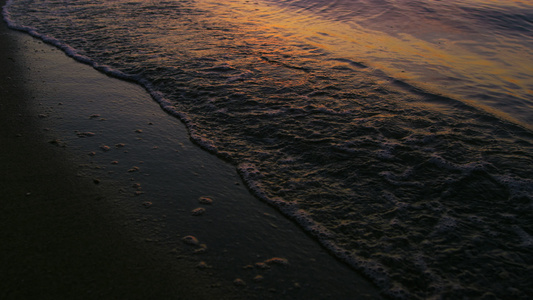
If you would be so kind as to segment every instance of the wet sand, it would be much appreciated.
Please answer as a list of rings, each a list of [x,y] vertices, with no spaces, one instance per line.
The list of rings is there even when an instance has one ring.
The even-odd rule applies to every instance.
[[[3,22],[0,26],[0,125],[1,129],[0,214],[0,299],[48,298],[193,299],[359,299],[380,297],[373,285],[332,256],[292,222],[250,194],[232,166],[204,151],[189,141],[185,127],[176,119],[164,113],[142,88],[134,84],[109,77],[72,60],[58,50],[23,33],[9,30]]]
[[[181,261],[177,264],[172,257],[160,249],[139,241],[142,233],[125,223],[125,213],[118,211],[113,202],[119,195],[113,188],[97,186],[93,178],[80,175],[79,164],[75,164],[69,147],[56,142],[55,133],[42,127],[46,112],[45,103],[51,100],[46,90],[53,90],[55,86],[47,86],[47,74],[42,74],[52,61],[39,62],[39,58],[30,59],[38,50],[32,48],[31,43],[39,43],[25,34],[8,30],[3,22],[0,26],[0,96],[1,160],[0,183],[0,227],[0,299],[94,299],[98,297],[124,299],[163,299],[179,295],[209,299],[211,295],[205,288],[205,276],[195,271],[193,263]],[[25,76],[29,73],[39,73],[38,77]],[[77,91],[73,90],[67,97],[74,97]]]

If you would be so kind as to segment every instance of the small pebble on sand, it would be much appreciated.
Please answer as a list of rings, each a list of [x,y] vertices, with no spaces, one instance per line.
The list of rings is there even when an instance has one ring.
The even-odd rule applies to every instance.
[[[109,151],[111,148],[110,147],[106,145],[102,145],[101,147],[100,145],[100,149],[104,151]]]
[[[242,279],[238,278],[233,281],[234,285],[242,287],[247,285],[246,284]]]
[[[265,264],[272,265],[274,264],[279,265],[285,265],[285,266],[289,264],[288,260],[284,258],[277,257],[273,257],[273,258],[268,259],[264,261]]]
[[[213,203],[213,199],[209,197],[203,196],[198,199],[198,202],[202,204],[211,205]]]
[[[255,282],[262,282],[264,279],[264,277],[260,275],[258,275],[254,277],[253,280]]]
[[[270,266],[262,262],[258,262],[260,263],[256,263],[255,266],[256,268],[263,269],[269,269],[270,267]]]
[[[125,146],[125,144],[123,143],[117,143],[119,144],[115,144],[116,149],[117,148],[121,148]]]
[[[192,215],[195,216],[199,216],[204,214],[205,212],[205,208],[200,207],[198,208],[197,208],[193,210],[192,211]]]
[[[94,114],[89,116],[90,119],[98,118],[101,116],[98,114]]]
[[[87,155],[94,156],[96,155],[96,152],[91,152]]]
[[[135,132],[137,133],[141,133],[144,131],[141,129],[136,129]]]
[[[183,237],[182,240],[185,244],[192,245],[198,245],[199,243],[198,239],[195,237],[191,235],[190,235]]]
[[[76,133],[78,137],[82,138],[87,137],[91,137],[95,135],[95,133],[91,132],[78,132]]]
[[[127,171],[129,172],[132,173],[130,172],[135,172],[139,170],[139,168],[135,166],[131,168]]]
[[[152,202],[151,202],[145,201],[147,202],[143,202],[143,206],[146,208],[148,208],[152,206]]]
[[[208,268],[207,262],[206,264],[204,261],[202,261],[197,264],[197,268],[201,269],[205,269]]]
[[[115,165],[118,164],[118,161],[114,160],[116,161],[112,161],[111,164]]]
[[[194,250],[194,253],[197,254],[201,254],[206,252],[207,251],[207,247],[206,244],[200,244],[200,247],[199,248]]]

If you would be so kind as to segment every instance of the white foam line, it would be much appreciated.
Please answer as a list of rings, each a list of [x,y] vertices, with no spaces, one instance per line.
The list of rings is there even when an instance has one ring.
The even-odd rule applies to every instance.
[[[25,32],[37,38],[62,50],[65,54],[79,62],[92,66],[95,69],[110,76],[121,79],[134,82],[143,87],[160,106],[163,110],[171,115],[176,117],[185,124],[191,139],[201,147],[208,151],[216,153],[216,147],[203,139],[201,135],[197,133],[196,126],[188,115],[176,110],[172,104],[161,92],[157,91],[149,81],[140,77],[125,73],[106,65],[99,64],[90,58],[81,54],[75,49],[59,40],[38,32],[35,28],[18,24],[12,19],[9,9],[14,0],[8,0],[2,10],[3,17],[9,28],[16,30]]]
[[[314,237],[318,240],[318,242],[340,259],[372,280],[386,294],[396,299],[409,298],[408,292],[404,288],[394,289],[386,268],[380,262],[359,257],[355,254],[340,247],[332,241],[336,235],[312,219],[312,217],[306,211],[299,209],[297,203],[285,201],[279,198],[272,198],[264,193],[261,182],[262,175],[255,165],[251,163],[242,163],[238,165],[238,170],[242,178],[254,195],[263,201],[274,206],[289,218],[295,221]]]

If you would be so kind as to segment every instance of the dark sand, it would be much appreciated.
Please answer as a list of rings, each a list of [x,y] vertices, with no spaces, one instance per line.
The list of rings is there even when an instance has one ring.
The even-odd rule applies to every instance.
[[[41,127],[39,100],[38,89],[28,89],[28,85],[32,85],[24,74],[30,72],[39,72],[40,66],[28,65],[23,56],[32,55],[32,49],[20,45],[31,38],[21,33],[8,30],[3,22],[0,26],[0,145],[0,194],[0,299],[75,299],[79,298],[162,299],[184,294],[189,298],[209,299],[209,290],[205,290],[206,280],[194,268],[193,262],[179,261],[179,265],[166,253],[155,247],[135,241],[136,233],[132,227],[122,224],[115,208],[110,203],[118,194],[114,190],[97,186],[92,178],[78,175],[79,169],[70,159],[69,149],[54,143]]]
[[[379,297],[373,285],[329,254],[297,226],[269,206],[250,195],[232,167],[194,145],[188,139],[184,126],[176,119],[165,114],[143,89],[136,85],[108,77],[65,56],[62,52],[23,33],[9,30],[3,22],[0,26],[0,160],[2,167],[0,174],[0,299],[77,299],[81,298],[154,299],[355,299]],[[289,265],[272,265],[264,270],[259,263],[274,257],[283,257]],[[201,245],[187,245],[181,240],[189,234],[197,237]],[[211,196],[214,204],[206,205],[198,202],[200,196]],[[202,216],[193,216],[191,211],[199,207],[206,209]]]

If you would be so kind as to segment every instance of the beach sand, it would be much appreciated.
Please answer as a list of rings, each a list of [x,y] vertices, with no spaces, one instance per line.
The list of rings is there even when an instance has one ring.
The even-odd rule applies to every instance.
[[[0,26],[0,141],[1,145],[0,198],[0,299],[92,299],[96,298],[141,299],[350,299],[379,298],[376,287],[330,254],[295,224],[249,193],[233,166],[204,151],[190,141],[184,125],[161,109],[140,86],[109,77],[73,60],[60,51],[24,33],[9,30],[3,22]]]

